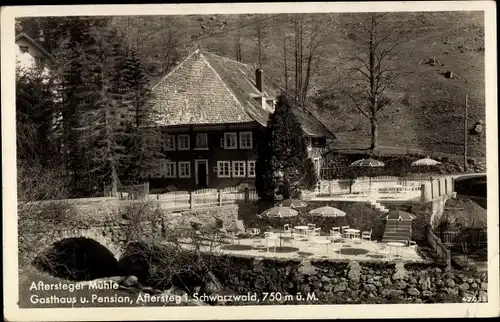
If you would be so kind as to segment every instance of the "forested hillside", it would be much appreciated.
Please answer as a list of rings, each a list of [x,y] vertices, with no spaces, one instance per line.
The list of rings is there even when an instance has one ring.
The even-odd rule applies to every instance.
[[[357,67],[355,58],[363,56],[362,40],[364,31],[360,28],[366,17],[359,14],[338,14],[290,15],[202,15],[180,16],[114,17],[105,23],[118,34],[125,47],[136,51],[152,84],[166,73],[190,52],[198,48],[263,68],[266,76],[271,78],[309,106],[339,137],[338,148],[368,148],[370,143],[370,120],[358,110],[345,92],[360,83],[351,71]],[[384,62],[387,69],[398,72],[398,76],[385,90],[387,104],[378,115],[380,147],[398,147],[402,153],[411,148],[455,154],[461,154],[463,150],[463,110],[467,93],[469,105],[468,120],[471,128],[476,121],[485,119],[484,83],[484,25],[482,12],[419,12],[415,13],[390,13],[383,17],[383,23],[394,32],[390,37],[399,43],[397,52]],[[38,18],[24,20],[17,25],[57,55],[68,35],[80,28],[84,19],[76,18]],[[469,140],[469,156],[485,157],[485,135],[470,135]]]

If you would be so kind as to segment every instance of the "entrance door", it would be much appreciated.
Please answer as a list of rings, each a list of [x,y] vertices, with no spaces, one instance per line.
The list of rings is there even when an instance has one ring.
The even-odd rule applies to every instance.
[[[196,166],[196,184],[200,187],[207,187],[208,185],[208,164],[207,160],[195,160]]]

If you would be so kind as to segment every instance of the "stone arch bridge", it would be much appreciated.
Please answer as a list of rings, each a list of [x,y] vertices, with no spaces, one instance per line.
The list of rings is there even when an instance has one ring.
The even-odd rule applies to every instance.
[[[212,209],[189,210],[181,213],[163,212],[157,217],[146,219],[124,219],[116,207],[120,208],[129,203],[104,198],[96,200],[89,206],[89,200],[75,201],[73,211],[67,220],[61,220],[56,224],[35,219],[30,225],[30,229],[19,230],[19,240],[20,258],[31,262],[44,251],[49,249],[59,242],[74,239],[87,239],[96,242],[104,247],[118,260],[122,257],[128,244],[135,241],[148,242],[165,240],[168,227],[189,228],[192,221],[198,222],[204,225],[213,225],[216,217],[230,222],[237,217],[238,206],[217,207]]]
[[[103,246],[112,253],[114,257],[118,260],[120,259],[128,242],[122,227],[117,225],[108,225],[110,226],[105,226],[82,228],[63,228],[46,231],[41,231],[33,234],[34,242],[33,248],[41,251],[45,250],[58,243],[75,238],[83,238],[92,240]],[[30,254],[30,258],[34,259],[38,254]]]

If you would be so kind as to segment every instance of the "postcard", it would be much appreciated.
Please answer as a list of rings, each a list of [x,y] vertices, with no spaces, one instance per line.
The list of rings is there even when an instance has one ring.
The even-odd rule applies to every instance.
[[[7,321],[145,320],[446,317],[494,317],[500,314],[497,118],[496,18],[494,1],[280,3],[34,6],[2,8],[2,108],[4,296]]]

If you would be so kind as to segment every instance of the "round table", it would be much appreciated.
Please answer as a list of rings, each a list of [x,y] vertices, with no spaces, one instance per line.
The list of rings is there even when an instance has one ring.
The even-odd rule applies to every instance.
[[[318,240],[314,240],[313,242],[316,246],[316,244],[321,245],[326,245],[326,253],[328,253],[328,246],[331,242],[330,240],[326,239],[316,239]]]
[[[301,236],[301,238],[305,238],[307,230],[309,229],[309,226],[295,226],[294,229],[298,231],[298,232]]]
[[[392,249],[395,248],[396,248],[397,252],[396,252],[399,257],[400,255],[400,249],[405,246],[405,244],[401,242],[388,242],[387,244],[390,248],[391,251],[390,251],[392,254]]]
[[[350,238],[351,240],[356,233],[360,233],[360,230],[351,228],[344,230],[347,232],[349,240]]]

